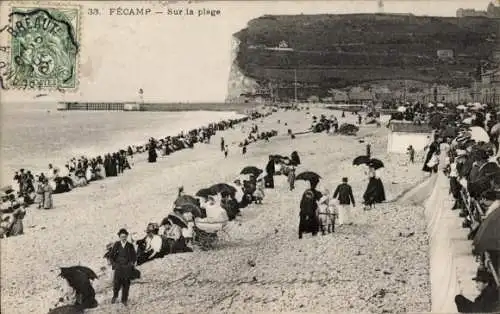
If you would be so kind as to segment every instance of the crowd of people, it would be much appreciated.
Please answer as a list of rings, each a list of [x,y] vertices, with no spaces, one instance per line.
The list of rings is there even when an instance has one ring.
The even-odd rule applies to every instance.
[[[452,210],[456,210],[463,221],[462,227],[469,229],[468,240],[474,240],[474,252],[481,262],[473,279],[478,283],[479,294],[473,301],[460,294],[455,297],[455,301],[458,311],[462,313],[495,312],[500,311],[498,279],[500,250],[498,233],[489,239],[485,234],[494,230],[498,230],[498,221],[493,220],[488,226],[488,217],[500,209],[500,155],[498,151],[498,141],[500,133],[500,112],[496,112],[492,106],[473,104],[467,106],[460,106],[452,109],[441,106],[431,106],[423,107],[421,113],[425,114],[434,130],[432,141],[427,148],[423,167],[423,171],[431,173],[443,172],[449,177],[450,193],[455,200]]]
[[[155,162],[159,151],[161,156],[166,156],[176,151],[188,148],[193,148],[196,143],[209,143],[211,138],[216,132],[225,130],[250,119],[254,120],[269,115],[270,112],[263,113],[254,111],[242,118],[225,120],[192,130],[186,133],[182,132],[176,136],[168,136],[160,139],[150,138],[147,144],[131,146],[113,153],[109,153],[102,156],[92,157],[83,156],[71,158],[62,169],[49,163],[47,170],[35,175],[31,170],[21,169],[15,173],[13,179],[17,184],[17,191],[10,185],[1,189],[0,218],[0,238],[15,236],[23,234],[22,221],[26,214],[26,210],[30,205],[34,205],[39,209],[49,210],[53,208],[53,194],[65,193],[77,188],[85,186],[94,181],[117,176],[132,168],[134,156],[141,153],[148,152],[148,162]]]

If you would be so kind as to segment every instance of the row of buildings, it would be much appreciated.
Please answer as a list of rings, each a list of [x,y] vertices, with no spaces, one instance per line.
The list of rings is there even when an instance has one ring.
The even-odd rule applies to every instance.
[[[484,11],[472,9],[463,9],[461,8],[456,11],[456,16],[460,18],[461,17],[481,17],[496,18],[500,18],[500,6],[496,6],[491,2],[488,6],[486,10]]]

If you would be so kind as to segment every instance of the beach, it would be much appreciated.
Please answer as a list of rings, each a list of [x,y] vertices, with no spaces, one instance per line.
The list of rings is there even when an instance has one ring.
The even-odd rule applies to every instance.
[[[209,144],[197,144],[193,150],[186,149],[162,158],[155,164],[137,162],[132,170],[121,176],[98,181],[70,193],[54,195],[55,209],[41,212],[31,206],[24,220],[25,234],[2,241],[1,310],[6,313],[46,313],[62,295],[66,282],[57,276],[60,267],[80,264],[90,267],[103,276],[94,284],[100,306],[88,313],[122,313],[123,305],[111,305],[111,270],[103,258],[106,244],[116,240],[116,232],[123,227],[131,231],[134,239],[142,238],[147,223],[160,221],[171,209],[179,186],[183,186],[187,194],[194,194],[198,189],[220,182],[232,182],[244,166],[252,165],[264,168],[268,154],[288,155],[297,149],[302,162],[296,173],[306,170],[315,171],[323,177],[319,188],[328,188],[331,192],[344,176],[348,176],[358,205],[353,212],[355,225],[339,227],[333,234],[312,238],[307,235],[299,241],[297,235],[300,196],[309,184],[297,182],[295,191],[289,191],[285,176],[277,177],[275,190],[267,190],[263,205],[253,205],[242,210],[242,217],[230,222],[220,248],[214,251],[176,254],[141,265],[142,278],[132,284],[128,312],[140,313],[290,311],[319,312],[426,312],[430,310],[430,289],[428,271],[428,246],[423,208],[390,202],[422,180],[421,163],[407,164],[407,156],[386,154],[387,128],[373,125],[362,127],[357,136],[346,136],[308,133],[292,139],[286,134],[288,128],[297,133],[310,127],[311,119],[304,111],[296,112],[278,112],[264,119],[237,125],[234,129],[218,133]],[[372,155],[384,161],[385,165],[381,175],[389,202],[377,205],[372,211],[362,211],[362,197],[367,181],[363,168],[352,166],[352,158],[365,153],[366,142],[372,143]],[[252,123],[257,123],[260,131],[278,130],[279,134],[268,142],[260,141],[249,146],[244,157],[237,145],[247,134]],[[335,114],[341,122],[353,122],[356,118],[348,113],[343,120],[338,112],[311,108],[311,114]],[[229,157],[225,160],[219,146],[221,135],[229,145]],[[142,134],[146,138],[154,134]]]

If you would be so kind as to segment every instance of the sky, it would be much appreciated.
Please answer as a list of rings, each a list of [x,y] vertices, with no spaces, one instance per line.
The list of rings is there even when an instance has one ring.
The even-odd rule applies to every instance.
[[[63,93],[57,91],[15,90],[1,91],[0,103],[63,101],[140,101],[138,90],[143,89],[144,102],[223,102],[226,96],[231,62],[232,35],[245,27],[248,21],[266,14],[320,14],[373,13],[378,11],[377,1],[307,1],[211,1],[195,3],[179,2],[166,5],[156,1],[126,2],[101,1],[61,2],[66,6],[79,5],[81,10],[78,39],[81,49],[79,55],[79,85],[77,90]],[[457,8],[470,8],[485,10],[490,1],[482,0],[449,1],[445,0],[425,1],[394,1],[384,0],[384,13],[411,13],[416,15],[455,16]],[[159,10],[192,8],[195,16],[178,16],[156,15],[140,16],[110,15],[110,10],[118,8],[149,8],[154,12]],[[0,4],[0,21],[7,21],[6,16],[14,4],[3,0]],[[196,16],[199,9],[220,10],[220,16]],[[0,35],[1,46],[9,45],[10,35],[3,31]],[[0,51],[0,61],[8,61],[6,54]],[[90,15],[96,8],[101,15]],[[22,2],[22,6],[29,6],[28,0]],[[46,96],[36,98],[40,93]]]

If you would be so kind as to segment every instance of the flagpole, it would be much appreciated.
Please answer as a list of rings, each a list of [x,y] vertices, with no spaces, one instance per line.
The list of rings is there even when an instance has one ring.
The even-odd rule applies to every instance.
[[[297,104],[297,70],[295,67],[294,72],[294,94],[295,104]]]

